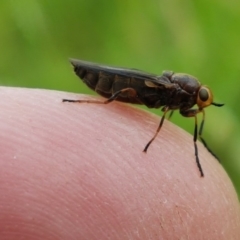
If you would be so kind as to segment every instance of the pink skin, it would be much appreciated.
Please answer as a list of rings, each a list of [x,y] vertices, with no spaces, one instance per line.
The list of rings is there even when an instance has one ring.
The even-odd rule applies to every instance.
[[[223,168],[198,141],[199,154],[205,177],[201,178],[195,160],[192,136],[166,120],[158,136],[149,148],[147,154],[142,152],[145,145],[152,137],[159,123],[160,117],[122,103],[113,102],[107,105],[92,104],[62,103],[62,98],[77,99],[93,99],[93,97],[52,91],[8,88],[1,88],[0,137],[0,232],[1,240],[8,239],[69,239],[99,239],[212,239],[240,239],[240,216],[239,205],[236,193],[230,180]],[[189,124],[193,124],[195,120],[189,119]]]

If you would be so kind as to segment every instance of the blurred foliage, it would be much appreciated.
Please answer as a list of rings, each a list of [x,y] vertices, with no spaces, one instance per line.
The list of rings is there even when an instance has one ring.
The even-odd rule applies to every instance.
[[[239,45],[240,33],[240,2],[235,0],[215,0],[211,1],[201,0],[192,1],[188,0],[147,0],[138,1],[130,0],[126,1],[122,0],[111,1],[103,0],[98,1],[92,0],[70,0],[66,1],[56,0],[38,0],[25,1],[1,0],[0,5],[1,12],[0,19],[0,37],[1,41],[0,70],[0,77],[1,85],[52,89],[88,93],[93,93],[76,78],[68,61],[69,57],[77,58],[111,65],[141,69],[150,72],[161,74],[162,70],[173,70],[177,72],[185,72],[198,77],[202,83],[209,85],[215,95],[215,101],[227,104],[221,108],[210,107],[206,110],[205,137],[214,151],[220,158],[240,194],[240,162],[237,158],[240,154],[240,108],[237,103],[240,99],[240,92],[238,84],[240,71],[240,49]],[[193,132],[193,119],[186,119],[175,113],[173,121],[191,133]],[[161,114],[160,110],[155,110],[156,114]]]

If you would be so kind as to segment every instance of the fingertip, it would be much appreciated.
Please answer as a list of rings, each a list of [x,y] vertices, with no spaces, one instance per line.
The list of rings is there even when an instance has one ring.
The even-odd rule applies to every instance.
[[[20,89],[4,89],[1,93],[5,101],[1,101],[0,149],[1,153],[0,184],[0,201],[4,214],[1,219],[0,236],[12,224],[12,229],[7,234],[19,233],[23,236],[42,236],[38,239],[50,239],[49,235],[59,239],[124,239],[128,236],[140,239],[172,239],[177,238],[238,239],[240,229],[239,204],[232,183],[220,164],[212,157],[202,145],[198,143],[200,159],[205,176],[201,178],[194,156],[191,136],[178,127],[166,121],[160,133],[151,145],[147,153],[141,150],[152,137],[159,123],[159,117],[121,103],[113,103],[105,105],[85,104],[63,104],[61,99],[88,99],[92,97],[51,91]]]

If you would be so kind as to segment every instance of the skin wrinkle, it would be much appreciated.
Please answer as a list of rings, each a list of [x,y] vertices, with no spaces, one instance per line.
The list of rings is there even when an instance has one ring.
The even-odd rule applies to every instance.
[[[147,180],[147,178],[145,178],[139,177],[147,181],[145,181],[146,184],[147,182],[150,188],[150,184]],[[138,177],[141,176],[139,172],[140,171],[136,171],[138,172]],[[155,193],[153,192],[152,191],[153,195],[155,195],[157,194],[153,194]],[[140,169],[136,169],[134,170],[138,170]],[[135,180],[138,181],[138,179]],[[155,210],[153,209],[152,209],[153,211]]]
[[[137,178],[136,180],[138,180]],[[132,166],[131,165],[131,167],[132,167]],[[139,174],[138,175],[139,177]],[[139,193],[138,194],[139,196]]]
[[[177,214],[180,220],[181,224],[185,227],[185,222],[182,218],[179,209],[178,211],[178,207],[176,204],[175,209]],[[186,225],[187,232],[186,235],[188,235],[188,226]],[[176,228],[175,231],[177,231]],[[184,237],[182,236],[181,236],[179,237]]]
[[[116,214],[116,212],[112,212],[112,213],[113,218]],[[110,198],[112,197],[108,196],[107,199],[112,199]],[[104,177],[106,175],[101,175]],[[104,203],[106,203],[105,201],[104,201],[103,199]],[[108,195],[108,193],[106,194]],[[109,203],[108,205],[110,205]],[[106,172],[106,171],[105,170],[105,172]],[[107,175],[108,175],[108,174],[107,173]],[[102,202],[102,201],[101,200],[101,202]],[[107,204],[105,204],[105,205],[106,205]],[[108,210],[109,212],[109,209]],[[117,223],[117,222],[116,221],[116,223]]]

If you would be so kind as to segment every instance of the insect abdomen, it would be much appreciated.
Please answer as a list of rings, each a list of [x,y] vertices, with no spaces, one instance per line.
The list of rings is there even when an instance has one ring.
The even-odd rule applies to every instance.
[[[105,71],[92,71],[94,70],[84,68],[80,66],[74,66],[74,70],[75,72],[83,81],[88,87],[95,91],[102,96],[107,98],[111,97],[113,93],[122,89],[125,88],[129,87],[129,78],[119,77],[118,75],[104,72]],[[121,94],[117,100],[122,101],[124,100],[122,98],[127,98],[127,94]],[[125,99],[126,102],[128,100],[126,99]]]
[[[93,90],[95,90],[95,88],[98,82],[99,78],[98,79],[98,74],[95,72],[87,70],[86,69],[79,66],[74,66],[74,70],[77,76],[79,76],[87,86]]]

